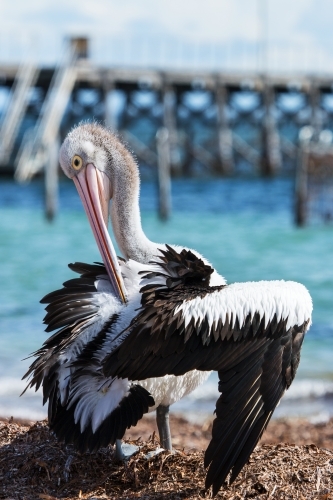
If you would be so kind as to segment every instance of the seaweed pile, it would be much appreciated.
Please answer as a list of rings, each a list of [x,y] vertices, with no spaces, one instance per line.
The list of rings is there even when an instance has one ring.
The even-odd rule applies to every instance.
[[[92,500],[105,499],[198,499],[211,497],[210,491],[204,491],[205,471],[203,467],[203,451],[179,451],[173,455],[166,451],[148,460],[147,453],[159,446],[154,434],[146,441],[135,441],[141,446],[140,451],[125,464],[114,461],[113,447],[107,447],[94,454],[85,453],[81,454],[75,452],[71,446],[64,446],[55,439],[48,429],[46,422],[38,422],[30,426],[4,420],[0,425],[0,498],[10,500],[61,500],[88,499]],[[216,498],[228,500],[239,500],[248,498],[264,500],[269,499],[312,499],[326,500],[333,499],[331,492],[331,476],[333,479],[333,451],[326,449],[321,449],[314,445],[261,444],[256,449],[235,482],[222,488]]]

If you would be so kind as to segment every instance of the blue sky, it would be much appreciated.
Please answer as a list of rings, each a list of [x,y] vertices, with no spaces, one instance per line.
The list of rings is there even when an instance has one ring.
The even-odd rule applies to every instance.
[[[155,64],[164,63],[168,65],[182,66],[188,60],[188,64],[214,66],[218,61],[233,68],[248,69],[255,66],[265,65],[274,70],[297,69],[304,70],[333,71],[332,43],[333,0],[56,0],[1,0],[0,5],[0,61],[21,60],[29,50],[40,61],[52,63],[58,56],[62,40],[69,35],[89,35],[92,41],[92,56],[98,63]],[[260,53],[260,42],[264,37],[267,41],[267,57],[263,59]],[[258,12],[262,12],[266,20],[264,29]]]

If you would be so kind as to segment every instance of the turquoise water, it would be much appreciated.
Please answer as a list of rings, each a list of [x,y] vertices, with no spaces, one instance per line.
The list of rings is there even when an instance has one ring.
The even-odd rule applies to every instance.
[[[156,212],[156,188],[154,183],[143,183],[141,198],[143,228],[151,240],[185,245],[194,248],[207,257],[228,282],[268,279],[289,279],[301,282],[309,289],[314,301],[313,324],[304,344],[301,363],[295,382],[275,414],[307,414],[314,418],[324,418],[333,412],[333,225],[315,224],[299,230],[293,225],[292,204],[293,183],[288,179],[260,180],[181,180],[173,182],[173,211],[171,219],[166,223],[159,222]],[[1,180],[0,186],[0,414],[34,418],[45,416],[47,411],[42,407],[40,395],[31,391],[18,398],[25,384],[20,380],[31,360],[21,361],[39,347],[46,337],[42,323],[44,312],[39,300],[47,293],[55,289],[73,275],[66,264],[76,261],[101,261],[96,246],[73,183],[64,181],[61,185],[59,214],[53,224],[46,223],[43,214],[43,185],[38,181],[26,186],[19,186],[10,181]],[[212,413],[217,394],[216,380],[213,376],[203,387],[175,406],[175,410],[207,414]]]

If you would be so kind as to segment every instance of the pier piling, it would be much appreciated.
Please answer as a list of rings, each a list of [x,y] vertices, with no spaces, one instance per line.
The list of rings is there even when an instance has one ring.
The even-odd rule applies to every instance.
[[[216,93],[217,115],[218,142],[218,146],[220,162],[220,172],[224,175],[231,175],[234,171],[233,145],[232,132],[228,122],[227,111],[228,91],[225,85],[221,84],[217,84]]]
[[[295,221],[296,225],[300,227],[305,225],[307,217],[307,174],[309,151],[309,143],[312,136],[308,135],[305,129],[302,137],[301,133],[300,142],[300,146],[298,152],[297,165],[296,169],[295,190]]]
[[[59,153],[60,143],[59,138],[52,143],[48,147],[47,157],[48,159],[47,164],[47,168],[45,168],[45,174],[44,178],[45,188],[45,213],[47,220],[51,222],[54,218],[57,212],[58,206],[58,157]]]
[[[281,159],[281,150],[279,133],[278,133],[276,120],[274,114],[275,100],[274,89],[270,84],[266,84],[262,93],[263,99],[264,115],[262,127],[262,151],[260,165],[262,174],[265,176],[275,176],[281,169],[282,160]]]
[[[162,220],[166,220],[169,218],[171,210],[171,190],[170,167],[170,139],[168,130],[164,127],[163,127],[158,130],[156,137],[157,146],[158,182],[159,204],[159,215]]]

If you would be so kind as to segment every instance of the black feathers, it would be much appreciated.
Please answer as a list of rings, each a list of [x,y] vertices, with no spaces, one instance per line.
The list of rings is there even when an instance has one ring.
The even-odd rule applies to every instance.
[[[191,370],[217,370],[219,374],[219,389],[222,394],[216,404],[216,418],[213,425],[212,440],[205,454],[205,466],[209,467],[206,483],[207,488],[212,486],[215,495],[231,471],[232,482],[248,459],[267,425],[276,406],[294,378],[299,361],[301,344],[308,326],[309,320],[298,326],[287,328],[288,318],[278,320],[276,313],[268,323],[262,313],[248,314],[242,323],[230,313],[226,314],[225,321],[209,322],[203,305],[197,320],[187,317],[187,324],[183,310],[178,306],[194,298],[203,298],[215,292],[219,292],[219,299],[223,301],[223,295],[228,293],[228,286],[209,287],[210,272],[201,265],[196,267],[194,260],[189,259],[185,250],[179,253],[179,259],[174,259],[174,251],[167,250],[163,266],[165,273],[154,272],[144,276],[149,279],[170,274],[165,285],[152,283],[142,287],[142,307],[131,325],[131,332],[115,352],[106,358],[103,368],[105,375],[125,377],[134,380],[163,376],[167,374],[182,375]],[[270,290],[269,286],[266,290],[267,300],[271,305],[274,295],[269,298]],[[196,275],[193,269],[201,269],[200,275]],[[166,262],[168,256],[174,262]]]
[[[167,365],[157,361],[158,354],[163,352],[162,356],[166,362],[170,352],[170,362],[175,366],[176,356],[180,356],[180,362],[187,351],[210,343],[212,338],[210,334],[208,323],[205,319],[198,324],[191,323],[185,327],[184,319],[182,311],[176,312],[177,307],[189,300],[222,290],[226,286],[210,287],[209,282],[213,269],[188,250],[183,250],[179,253],[167,245],[167,251],[160,250],[163,255],[161,267],[165,272],[142,273],[145,279],[152,279],[160,277],[166,278],[166,286],[161,284],[147,284],[141,288],[141,308],[131,324],[131,333],[118,348],[105,358],[103,369],[106,376],[114,376],[114,372],[119,374],[128,373],[125,378],[136,380],[162,376],[169,372]],[[184,364],[180,367],[181,375],[192,369]]]
[[[189,250],[182,249],[182,251],[178,252],[167,244],[166,246],[167,250],[159,249],[162,256],[159,257],[161,262],[158,262],[159,266],[166,272],[153,272],[149,273],[143,272],[141,273],[147,278],[153,278],[157,276],[161,276],[166,277],[166,286],[171,289],[181,284],[185,286],[208,286],[210,281],[210,277],[214,270],[211,266],[207,265]],[[156,262],[152,262],[152,264],[156,264]]]
[[[154,400],[147,390],[138,385],[132,385],[119,404],[101,423],[93,433],[90,420],[85,429],[81,431],[80,424],[75,422],[75,410],[79,401],[74,399],[75,391],[73,387],[80,377],[88,373],[93,378],[98,375],[98,361],[93,357],[102,347],[106,337],[118,320],[118,314],[113,314],[100,330],[76,350],[74,359],[66,359],[68,349],[72,348],[73,344],[80,336],[91,319],[98,313],[99,307],[96,300],[98,292],[94,284],[99,277],[107,277],[105,267],[99,264],[91,265],[80,263],[68,265],[74,271],[82,275],[81,277],[66,281],[61,289],[46,295],[41,302],[47,304],[44,322],[47,326],[46,331],[52,331],[58,329],[50,338],[45,341],[42,347],[34,354],[37,358],[30,367],[24,378],[31,377],[28,387],[35,386],[36,390],[42,385],[43,389],[43,405],[48,401],[48,418],[50,427],[60,439],[67,443],[71,443],[80,451],[95,451],[123,437],[126,429],[136,424],[154,403]],[[68,371],[68,383],[62,389],[62,398],[60,398],[59,373],[65,363]]]
[[[220,396],[216,404],[216,417],[213,424],[212,439],[205,453],[205,465],[208,469],[206,487],[212,486],[215,495],[228,476],[232,482],[248,459],[267,425],[276,406],[294,378],[299,363],[301,347],[310,319],[299,325],[289,326],[288,317],[281,318],[279,301],[288,285],[279,285],[279,295],[275,296],[276,288],[266,285],[258,309],[246,306],[251,289],[244,293],[242,287],[235,287],[231,293],[227,285],[209,286],[213,269],[188,250],[177,251],[168,246],[161,253],[160,262],[151,262],[153,271],[140,273],[145,283],[141,290],[141,306],[126,323],[124,317],[115,313],[83,344],[68,364],[70,375],[69,387],[62,388],[62,401],[60,401],[59,378],[60,363],[67,362],[59,355],[66,352],[80,336],[85,327],[99,310],[95,280],[106,274],[104,266],[79,263],[69,266],[82,277],[67,281],[62,289],[47,295],[42,301],[47,304],[45,322],[49,331],[57,330],[35,354],[37,358],[25,376],[31,375],[30,387],[43,385],[44,401],[49,401],[49,423],[59,439],[72,444],[81,451],[94,451],[122,437],[126,429],[137,422],[155,403],[153,397],[140,385],[125,385],[124,395],[118,404],[93,433],[91,420],[85,415],[85,427],[81,429],[80,420],[75,413],[81,401],[80,395],[85,394],[84,376],[95,391],[101,384],[113,382],[115,378],[135,381],[168,375],[183,375],[192,370],[218,371]],[[109,335],[121,324],[110,350],[101,354]],[[211,309],[215,303],[226,305],[223,314],[212,314]],[[296,293],[292,292],[290,308],[298,306]],[[243,307],[247,314],[235,314]],[[266,302],[270,321],[265,317]],[[195,306],[197,314],[191,312]]]
[[[213,424],[212,439],[205,453],[205,467],[209,467],[206,479],[206,488],[213,486],[213,494],[217,493],[231,471],[230,482],[234,480],[248,459],[266,427],[276,407],[284,393],[291,383],[295,375],[299,360],[300,346],[306,332],[308,321],[302,325],[291,328],[278,338],[263,338],[247,344],[247,351],[234,360],[226,359],[218,372],[219,376],[219,389],[222,394],[216,404],[216,417]]]
[[[27,387],[34,387],[37,391],[42,383],[43,385],[43,392],[44,404],[51,393],[51,388],[45,391],[44,386],[50,385],[50,380],[56,381],[54,373],[54,366],[57,366],[59,355],[67,350],[79,336],[83,329],[98,311],[98,307],[94,301],[95,295],[97,291],[94,283],[98,276],[102,276],[106,274],[105,266],[99,264],[91,265],[81,263],[69,264],[69,266],[72,270],[83,275],[79,278],[76,278],[65,282],[63,288],[50,293],[41,300],[41,303],[47,304],[46,309],[47,313],[44,319],[47,332],[58,330],[44,342],[43,346],[33,354],[37,359],[32,363],[23,379],[31,377]],[[52,376],[46,375],[52,372]]]
[[[129,390],[128,394],[123,398],[118,406],[102,422],[94,432],[90,424],[82,431],[80,427],[80,422],[75,423],[75,411],[77,402],[71,405],[69,404],[65,407],[61,405],[59,398],[56,407],[53,413],[53,417],[49,422],[50,429],[55,432],[58,439],[68,444],[73,444],[76,449],[81,452],[88,451],[93,452],[110,444],[114,444],[116,440],[122,438],[127,428],[136,425],[143,415],[148,412],[149,407],[154,406],[154,400],[147,390],[138,385],[133,385]]]

